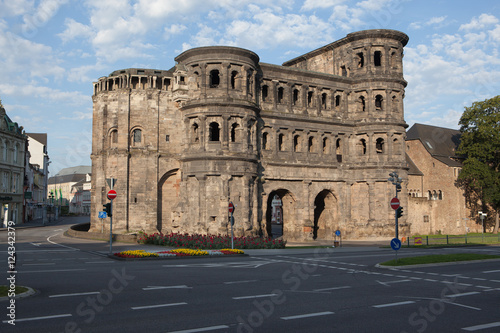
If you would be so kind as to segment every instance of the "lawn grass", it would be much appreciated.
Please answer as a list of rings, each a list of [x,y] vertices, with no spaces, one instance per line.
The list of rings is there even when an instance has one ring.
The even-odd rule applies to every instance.
[[[4,297],[8,296],[9,291],[9,287],[4,285],[0,285],[0,297]],[[25,292],[28,291],[28,288],[19,286],[16,286],[15,289],[15,294],[17,295]]]
[[[451,262],[466,261],[477,260],[492,259],[496,259],[500,258],[500,256],[498,255],[476,254],[472,253],[460,253],[458,254],[452,254],[432,255],[413,257],[401,258],[396,260],[392,260],[379,264],[385,266],[399,266],[412,265],[427,264],[436,263]]]

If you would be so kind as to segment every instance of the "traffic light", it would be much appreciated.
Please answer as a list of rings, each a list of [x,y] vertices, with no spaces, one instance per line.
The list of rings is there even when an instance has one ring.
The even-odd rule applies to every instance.
[[[108,213],[107,214],[107,216],[111,217],[112,215],[111,203],[107,203],[103,205],[104,209],[104,212]]]
[[[403,208],[401,205],[396,211],[397,217],[399,218],[403,216]]]

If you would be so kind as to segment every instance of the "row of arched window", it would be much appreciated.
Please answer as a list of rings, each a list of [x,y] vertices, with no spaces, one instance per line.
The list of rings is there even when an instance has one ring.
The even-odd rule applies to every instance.
[[[3,139],[0,139],[0,147],[1,151],[0,153],[1,161],[3,162],[17,164],[22,162],[22,158],[20,155],[21,151],[19,143],[12,143],[7,140]]]
[[[142,146],[144,141],[143,137],[143,133],[142,129],[138,128],[133,128],[130,132],[129,138],[129,142],[130,146],[134,147],[135,146]],[[108,143],[110,148],[117,147],[118,143],[118,131],[115,127],[109,131],[109,136],[108,134],[109,141]]]
[[[443,200],[443,191],[439,190],[428,190],[426,196],[427,200]],[[408,195],[411,197],[422,197],[422,192],[421,194],[419,190],[408,190]]]

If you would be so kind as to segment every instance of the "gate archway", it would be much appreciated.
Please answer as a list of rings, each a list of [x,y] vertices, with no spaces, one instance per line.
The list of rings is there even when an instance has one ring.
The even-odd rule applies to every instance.
[[[291,192],[285,189],[281,189],[273,191],[268,195],[266,214],[266,232],[271,238],[287,237],[287,230],[289,230],[291,226],[295,225],[295,200]],[[277,223],[277,216],[279,215],[279,223]]]
[[[180,187],[180,174],[176,168],[164,174],[158,183],[157,208],[157,230],[165,233],[165,231],[169,232],[172,226],[172,212],[179,199]]]
[[[314,222],[313,239],[328,239],[333,236],[333,231],[335,226],[337,222],[337,199],[330,190],[323,190],[316,196],[314,204],[315,205],[314,212]]]

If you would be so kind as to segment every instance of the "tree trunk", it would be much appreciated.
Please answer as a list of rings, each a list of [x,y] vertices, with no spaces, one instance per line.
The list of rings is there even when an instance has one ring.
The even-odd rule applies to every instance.
[[[499,229],[499,213],[500,212],[496,211],[495,224],[493,232],[494,234],[498,233]]]

